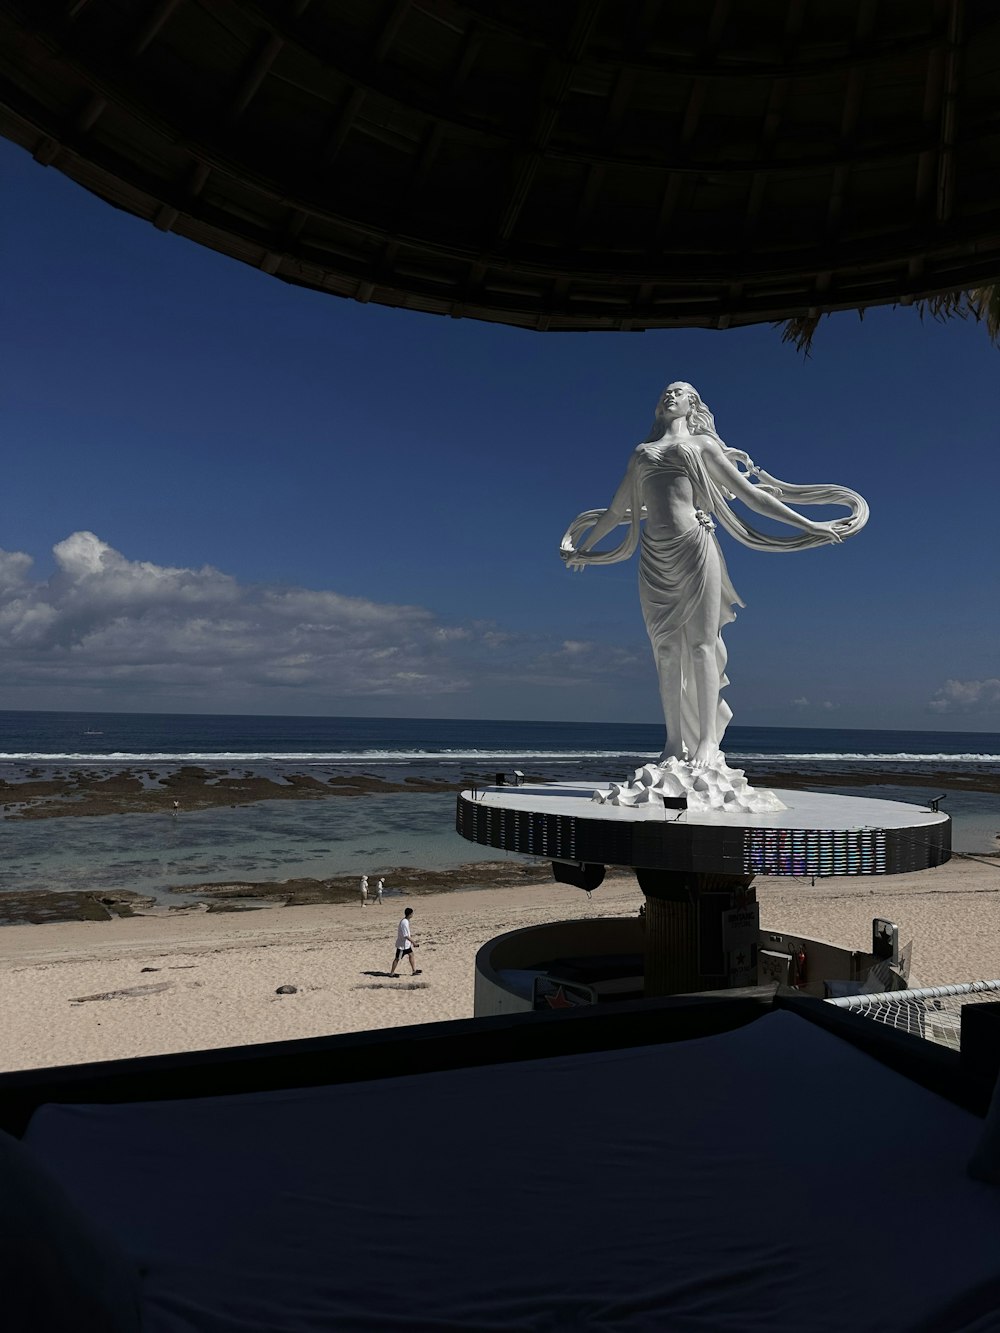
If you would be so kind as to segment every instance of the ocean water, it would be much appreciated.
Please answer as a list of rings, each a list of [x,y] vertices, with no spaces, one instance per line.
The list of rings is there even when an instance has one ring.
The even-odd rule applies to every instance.
[[[104,713],[0,712],[0,766],[49,763],[84,765],[175,763],[216,765],[234,762],[316,764],[397,770],[399,765],[422,772],[449,768],[486,771],[495,764],[529,761],[534,766],[596,766],[613,761],[646,761],[660,752],[663,725],[459,720]],[[1000,733],[730,727],[726,734],[726,754],[733,764],[763,760],[793,764],[902,766],[901,771],[921,766],[1000,773]]]
[[[281,782],[289,773],[333,774],[362,773],[399,781],[411,776],[457,780],[518,768],[544,779],[602,781],[621,778],[657,754],[663,741],[661,726],[637,725],[359,718],[304,718],[201,715],[0,712],[0,777],[12,782],[80,768],[98,774],[129,767],[154,776],[186,763],[216,770],[261,773]],[[167,888],[221,880],[255,881],[381,872],[391,867],[443,868],[504,855],[463,841],[453,831],[454,794],[416,792],[314,801],[276,801],[190,812],[14,821],[0,817],[0,892],[31,889],[137,890],[177,903]],[[727,759],[753,779],[755,766],[775,771],[841,772],[847,775],[926,774],[928,786],[868,785],[870,794],[920,805],[944,794],[942,808],[952,816],[954,849],[969,852],[996,851],[1000,819],[1000,795],[935,787],[933,774],[1000,774],[1000,734],[737,727],[726,732]],[[862,789],[844,785],[846,795]]]

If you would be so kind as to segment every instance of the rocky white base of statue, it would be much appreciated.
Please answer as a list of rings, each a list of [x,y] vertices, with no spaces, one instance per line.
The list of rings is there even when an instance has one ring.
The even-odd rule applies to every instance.
[[[599,803],[625,807],[664,804],[666,798],[686,797],[688,811],[705,811],[714,810],[735,813],[761,813],[778,812],[788,808],[771,790],[755,790],[748,782],[743,771],[730,768],[721,754],[710,767],[696,768],[688,761],[671,758],[661,763],[647,764],[636,770],[633,780],[620,783],[612,783],[608,789],[595,791],[591,800]]]

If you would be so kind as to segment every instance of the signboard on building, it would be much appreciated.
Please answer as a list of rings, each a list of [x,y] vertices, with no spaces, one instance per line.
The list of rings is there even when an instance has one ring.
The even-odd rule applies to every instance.
[[[732,987],[755,985],[757,981],[757,954],[759,935],[759,905],[755,902],[723,912],[723,947],[727,961],[728,985]]]
[[[792,974],[792,954],[773,950],[760,950],[758,957],[758,984],[764,985],[777,984],[786,986],[791,984]]]

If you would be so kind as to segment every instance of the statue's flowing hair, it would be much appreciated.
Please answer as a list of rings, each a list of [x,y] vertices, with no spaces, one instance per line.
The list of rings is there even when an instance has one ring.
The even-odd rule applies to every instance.
[[[687,382],[672,381],[667,387],[678,386],[687,390],[692,400],[692,405],[686,417],[690,433],[709,435],[722,443],[716,428],[714,415],[693,385]],[[663,438],[667,427],[667,419],[664,406],[665,389],[658,399],[652,426],[644,442],[654,442]]]

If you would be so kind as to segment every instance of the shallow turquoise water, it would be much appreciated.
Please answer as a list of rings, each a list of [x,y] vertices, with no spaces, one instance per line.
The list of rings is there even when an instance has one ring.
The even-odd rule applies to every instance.
[[[468,862],[502,859],[504,853],[467,843],[453,831],[454,793],[330,798],[322,801],[276,801],[193,812],[76,817],[2,822],[4,853],[0,866],[0,891],[47,889],[106,891],[128,889],[164,897],[169,886],[233,880],[262,881],[302,877],[321,878],[366,872],[376,877],[390,867],[443,868]]]

